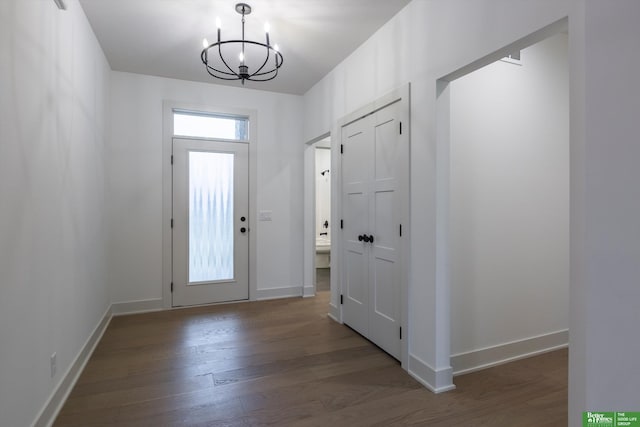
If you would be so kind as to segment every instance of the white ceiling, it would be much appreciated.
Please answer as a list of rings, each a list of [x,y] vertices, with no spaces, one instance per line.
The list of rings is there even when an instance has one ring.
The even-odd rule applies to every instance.
[[[203,37],[207,37],[211,43],[216,37],[215,17],[219,16],[222,21],[222,39],[240,38],[241,18],[235,11],[235,0],[79,0],[113,70],[189,80],[241,86],[239,82],[224,82],[208,75],[200,59]],[[411,0],[245,0],[254,10],[246,19],[247,39],[264,40],[264,22],[269,21],[271,28],[271,42],[278,44],[284,57],[284,63],[277,78],[269,82],[246,82],[246,87],[293,94],[303,94],[375,32]]]

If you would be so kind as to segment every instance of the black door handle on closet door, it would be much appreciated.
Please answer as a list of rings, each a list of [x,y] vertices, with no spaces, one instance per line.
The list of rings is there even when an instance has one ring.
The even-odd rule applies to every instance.
[[[358,237],[358,241],[363,241],[365,236],[363,235],[359,235]]]
[[[368,242],[373,243],[374,241],[374,237],[373,235],[369,235],[368,238]]]

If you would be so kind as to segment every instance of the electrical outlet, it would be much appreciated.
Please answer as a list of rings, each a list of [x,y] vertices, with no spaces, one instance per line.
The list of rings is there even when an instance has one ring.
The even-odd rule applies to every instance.
[[[57,368],[57,354],[55,351],[50,357],[50,369],[52,379],[55,376]]]

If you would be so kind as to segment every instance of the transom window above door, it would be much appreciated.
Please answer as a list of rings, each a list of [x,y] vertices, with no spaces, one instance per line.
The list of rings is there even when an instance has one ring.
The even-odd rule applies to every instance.
[[[173,132],[174,136],[212,139],[245,142],[249,142],[249,118],[244,116],[227,115],[181,110],[173,110]]]

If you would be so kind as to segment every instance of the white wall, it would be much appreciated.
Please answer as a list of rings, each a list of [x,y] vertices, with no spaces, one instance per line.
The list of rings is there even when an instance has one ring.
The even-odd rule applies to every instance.
[[[572,114],[572,180],[571,193],[572,271],[570,327],[570,406],[570,416],[575,417],[579,410],[602,408],[618,411],[639,406],[640,386],[640,341],[637,334],[640,329],[640,224],[640,169],[638,163],[640,156],[640,119],[640,86],[637,81],[640,69],[637,47],[640,36],[640,3],[634,0],[618,0],[604,3],[596,0],[587,0],[579,12],[582,16],[570,30],[570,37],[577,36],[574,58],[576,78],[576,107]],[[571,425],[580,425],[576,416]]]
[[[451,351],[453,355],[476,352],[476,363],[489,363],[513,356],[508,346],[492,353],[493,360],[484,360],[480,351],[518,341],[536,339],[567,330],[569,307],[569,116],[568,37],[562,33],[522,50],[522,66],[498,61],[451,83],[450,142],[451,316]],[[454,356],[452,362],[455,371],[473,368]],[[528,352],[546,349],[534,346]],[[565,344],[568,337],[562,333]]]
[[[67,1],[68,11],[60,12],[52,1],[12,0],[0,2],[0,178],[0,426],[26,426],[33,423],[58,384],[109,307],[106,262],[105,171],[103,159],[108,106],[109,67],[82,11],[75,0]],[[49,357],[57,352],[57,374],[51,379]]]
[[[271,222],[257,222],[257,277],[258,297],[268,297],[270,288],[290,288],[292,293],[301,294],[302,280],[302,197],[302,98],[296,96],[117,72],[112,73],[112,123],[109,146],[107,151],[109,178],[109,212],[110,224],[109,257],[111,292],[113,302],[158,301],[162,298],[162,190],[163,99],[185,104],[257,110],[257,206],[251,206],[251,214],[255,216],[259,210],[273,211]]]

